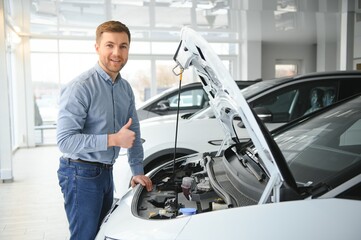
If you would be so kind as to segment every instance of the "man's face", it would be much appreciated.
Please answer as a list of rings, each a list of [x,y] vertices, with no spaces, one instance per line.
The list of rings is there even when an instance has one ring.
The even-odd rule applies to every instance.
[[[129,42],[128,35],[124,32],[104,32],[101,37],[99,42],[95,44],[96,51],[99,56],[99,63],[105,72],[107,72],[110,77],[114,80],[118,74],[120,70],[124,67],[127,62],[128,58],[129,48],[130,43]]]

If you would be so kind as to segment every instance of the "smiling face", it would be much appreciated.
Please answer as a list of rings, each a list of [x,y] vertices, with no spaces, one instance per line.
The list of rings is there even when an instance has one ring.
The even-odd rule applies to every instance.
[[[124,32],[103,32],[100,39],[95,45],[96,51],[99,56],[99,63],[102,68],[114,81],[120,70],[124,67],[128,60],[129,48],[130,45],[128,35]]]

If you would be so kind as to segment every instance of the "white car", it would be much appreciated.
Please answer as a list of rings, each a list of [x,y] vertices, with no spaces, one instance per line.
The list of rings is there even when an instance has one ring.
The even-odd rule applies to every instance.
[[[268,129],[272,130],[286,123],[313,111],[329,105],[361,91],[361,71],[339,71],[333,72],[315,73],[294,77],[279,79],[265,80],[253,84],[246,88],[242,89],[242,94],[249,104],[263,121]],[[225,137],[223,129],[219,124],[212,109],[207,108],[197,112],[193,115],[187,114],[180,114],[178,125],[176,154],[174,154],[175,144],[176,114],[147,119],[140,122],[141,132],[141,138],[143,139],[144,157],[144,166],[146,172],[175,157],[179,157],[198,152],[215,151],[223,147],[221,142]],[[249,136],[245,128],[241,125],[234,125],[237,135],[241,141],[247,141]]]
[[[137,113],[139,120],[143,120],[155,117],[164,116],[174,114],[178,111],[182,114],[193,113],[202,109],[208,106],[208,97],[203,88],[201,82],[195,82],[182,85],[180,89],[177,87],[170,88],[149,99],[140,105],[137,109]],[[238,80],[236,82],[239,88],[242,89],[252,84],[260,81],[260,79],[256,80],[252,80],[248,81]],[[179,104],[179,110],[178,107],[178,94],[181,100]]]
[[[251,108],[220,61],[202,37],[186,26],[182,31],[182,40],[174,58],[182,71],[194,66],[202,80],[213,110],[225,133],[225,140],[229,147],[224,151],[213,153],[200,153],[186,156],[164,164],[150,171],[147,175],[153,180],[154,188],[150,193],[141,186],[131,189],[114,205],[102,224],[96,240],[113,239],[253,239],[340,239],[355,240],[360,238],[361,232],[359,225],[361,207],[361,96],[355,97],[348,101],[337,103],[278,129],[272,136]],[[239,117],[253,142],[243,143],[239,141],[233,125],[239,123]]]

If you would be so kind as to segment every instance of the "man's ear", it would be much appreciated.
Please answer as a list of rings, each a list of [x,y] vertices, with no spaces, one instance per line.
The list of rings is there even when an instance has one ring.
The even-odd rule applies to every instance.
[[[96,43],[95,42],[94,46],[97,53],[98,53],[99,47],[100,46]]]

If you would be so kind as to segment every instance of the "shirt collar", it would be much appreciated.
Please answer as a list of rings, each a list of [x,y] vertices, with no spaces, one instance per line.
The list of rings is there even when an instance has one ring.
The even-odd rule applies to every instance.
[[[113,83],[112,78],[103,70],[99,64],[99,62],[97,61],[94,67],[97,72],[102,78],[104,80],[107,82]],[[114,82],[114,83],[118,83],[116,82],[120,81],[121,77],[120,73],[119,73],[116,78]]]

